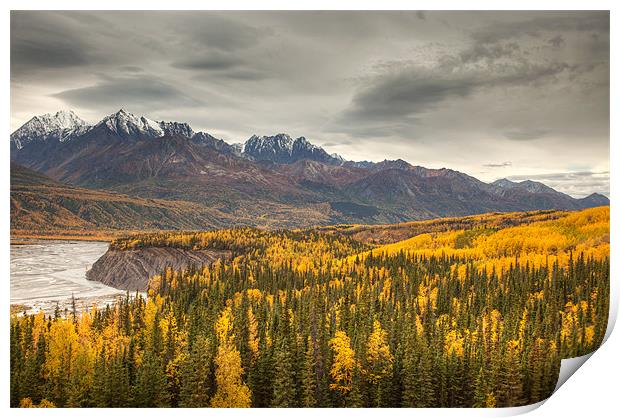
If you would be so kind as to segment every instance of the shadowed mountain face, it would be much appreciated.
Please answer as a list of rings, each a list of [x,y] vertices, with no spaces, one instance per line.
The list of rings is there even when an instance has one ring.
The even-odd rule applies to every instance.
[[[242,146],[231,145],[204,132],[195,132],[187,123],[159,122],[133,115],[121,110],[91,127],[72,114],[61,113],[34,118],[11,136],[11,160],[47,176],[45,181],[61,181],[63,187],[72,186],[118,192],[143,199],[159,199],[197,205],[186,214],[206,211],[215,218],[202,219],[191,225],[198,227],[246,224],[272,227],[338,223],[384,223],[452,216],[461,216],[493,211],[515,211],[545,209],[575,209],[610,204],[605,196],[594,194],[583,199],[575,199],[543,184],[531,181],[516,183],[505,179],[488,184],[462,173],[447,169],[427,169],[399,160],[376,163],[345,161],[337,155],[331,155],[302,137],[294,140],[285,133],[270,137],[253,136]],[[29,187],[24,179],[29,177],[41,179],[31,171],[20,170],[20,190]],[[165,226],[184,228],[188,223],[168,220]],[[49,189],[44,194],[39,187],[39,193],[49,197]],[[143,216],[162,216],[150,213]]]

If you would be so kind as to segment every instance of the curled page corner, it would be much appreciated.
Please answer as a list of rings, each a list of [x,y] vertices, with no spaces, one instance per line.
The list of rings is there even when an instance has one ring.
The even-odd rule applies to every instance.
[[[596,351],[595,350],[585,355],[561,360],[560,369],[557,383],[550,397],[554,395],[568,380],[579,368],[583,366]],[[611,280],[611,294],[614,295],[610,300],[608,320],[606,331],[602,342],[599,347],[605,343],[613,331],[615,326],[618,314],[618,309],[620,298],[618,285]],[[502,417],[515,416],[525,414],[538,408],[544,404],[549,398],[536,403],[517,407],[486,409],[493,414],[488,416]]]
[[[516,416],[526,414],[538,408],[543,405],[546,401],[546,399],[536,403],[515,407],[498,408],[490,409],[486,410],[492,412],[492,416],[497,417],[505,417]]]
[[[556,393],[561,386],[565,384],[568,380],[578,369],[584,365],[587,361],[597,350],[592,351],[592,352],[582,356],[572,358],[562,359],[561,362],[559,375],[557,383],[552,395]],[[618,294],[619,289],[617,284],[611,281],[611,293],[614,297],[610,298],[610,302],[608,320],[606,331],[603,340],[599,346],[599,348],[605,343],[613,331],[615,326],[618,314],[618,302],[620,298]],[[543,401],[538,404],[545,403]]]
[[[554,395],[561,386],[590,358],[594,352],[582,356],[561,360],[560,370],[557,383],[550,397]],[[487,409],[489,416],[498,417],[506,417],[526,414],[542,406],[549,398],[547,398],[539,402],[531,404],[515,407],[499,408]],[[610,316],[610,320],[608,329],[610,329],[612,319]]]
[[[562,359],[561,362],[560,371],[557,384],[553,392],[554,393],[585,363],[592,355],[594,351],[590,353],[583,356],[565,359]]]

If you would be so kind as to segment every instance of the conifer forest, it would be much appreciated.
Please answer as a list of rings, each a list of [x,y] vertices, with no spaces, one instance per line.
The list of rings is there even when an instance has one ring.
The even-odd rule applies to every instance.
[[[149,247],[167,247],[229,251],[232,257],[178,271],[168,268],[150,279],[148,292],[129,292],[107,308],[80,307],[48,313],[13,313],[10,325],[10,403],[15,407],[507,407],[534,403],[548,398],[556,386],[561,359],[589,354],[601,344],[607,326],[610,281],[609,206],[573,212],[540,211],[528,213],[494,214],[406,224],[391,228],[340,225],[299,230],[264,230],[247,227],[201,232],[157,232],[117,238],[109,245],[120,252]]]

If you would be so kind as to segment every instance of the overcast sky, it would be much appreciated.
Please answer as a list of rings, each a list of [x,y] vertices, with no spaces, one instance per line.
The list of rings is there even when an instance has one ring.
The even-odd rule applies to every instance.
[[[537,180],[577,197],[594,192],[609,194],[609,13],[603,12],[118,12],[17,12],[11,14],[11,122],[13,130],[35,115],[70,108],[91,124],[121,108],[153,119],[182,121],[230,142],[244,142],[251,134],[269,135],[281,132],[303,137],[348,159],[376,161],[399,158],[427,167],[457,169],[488,182],[500,178]]]

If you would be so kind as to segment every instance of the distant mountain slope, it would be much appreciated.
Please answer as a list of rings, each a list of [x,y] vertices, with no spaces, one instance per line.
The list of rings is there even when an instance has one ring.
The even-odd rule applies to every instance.
[[[46,176],[16,164],[11,164],[11,230],[37,232],[48,234],[57,231],[128,230],[201,230],[244,225],[260,226],[273,228],[285,226],[291,228],[328,224],[330,220],[329,216],[329,205],[297,207],[281,204],[271,204],[256,211],[250,208],[234,211],[232,215],[216,208],[190,201],[141,198],[110,191],[89,189],[65,185]],[[265,213],[261,210],[276,214],[268,218],[260,215]]]
[[[596,207],[601,206],[606,206],[610,204],[610,199],[605,196],[598,193],[593,193],[581,199],[577,199],[579,203],[582,208]]]
[[[11,160],[62,183],[84,188],[113,191],[140,198],[192,202],[200,215],[199,220],[172,221],[172,214],[162,225],[179,228],[195,225],[256,225],[272,227],[299,227],[340,223],[391,223],[451,216],[464,216],[489,212],[509,212],[547,209],[570,210],[610,204],[605,196],[595,194],[584,199],[575,199],[538,182],[526,181],[518,183],[504,179],[488,184],[466,174],[448,169],[430,169],[413,165],[403,160],[387,160],[377,163],[345,161],[337,155],[331,155],[303,137],[293,139],[285,134],[250,138],[244,145],[231,145],[204,132],[196,132],[185,122],[158,122],[142,116],[135,116],[121,109],[91,127],[83,124],[72,115],[59,114],[40,117],[44,124],[29,122],[18,130],[21,148],[12,135]],[[59,130],[74,132],[65,137],[58,137]],[[23,132],[34,132],[32,138]],[[135,216],[128,224],[138,222]],[[50,197],[42,193],[42,200]]]
[[[186,202],[145,199],[141,199],[111,192],[70,187],[18,165],[11,165],[11,229],[43,231],[61,230],[122,229],[208,229],[226,225],[225,216],[217,211],[206,208],[194,203]]]

